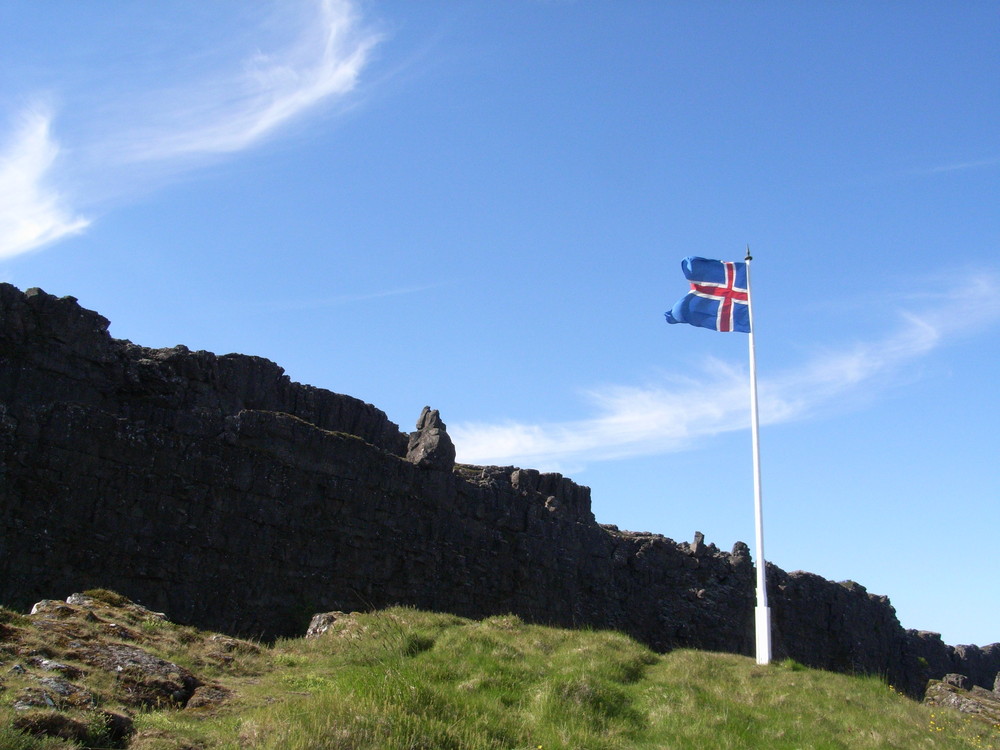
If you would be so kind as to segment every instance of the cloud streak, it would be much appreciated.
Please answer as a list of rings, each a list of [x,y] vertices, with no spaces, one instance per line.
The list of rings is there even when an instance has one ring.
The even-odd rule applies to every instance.
[[[52,186],[50,179],[61,150],[51,135],[51,115],[44,107],[34,106],[22,112],[8,140],[0,149],[0,259],[21,254],[83,231],[91,222],[67,207],[64,196]]]
[[[148,189],[154,169],[180,171],[193,167],[192,157],[233,154],[252,147],[324,104],[343,98],[354,90],[380,36],[365,29],[350,0],[320,0],[303,4],[282,3],[279,10],[286,21],[297,6],[303,9],[290,40],[276,52],[257,52],[242,61],[172,89],[148,90],[134,98],[104,90],[81,100],[100,101],[99,110],[67,112],[67,120],[91,122],[91,136],[66,148],[54,138],[52,110],[33,104],[22,111],[10,136],[0,146],[0,258],[9,258],[85,231],[92,221],[81,214],[97,211],[96,196],[119,195]],[[70,191],[64,187],[71,172],[80,190]]]
[[[270,53],[257,52],[244,62],[237,72],[205,80],[172,96],[166,110],[159,113],[159,121],[140,133],[141,138],[127,149],[130,159],[141,161],[166,159],[195,154],[230,153],[251,147],[323,101],[350,93],[356,87],[360,74],[380,36],[363,30],[354,7],[345,0],[322,0],[300,22],[299,34],[283,51]]]
[[[928,175],[970,170],[975,170],[1000,166],[1000,158],[992,158],[973,161],[959,162],[952,163],[916,170],[916,173]]]
[[[315,310],[395,297],[421,294],[428,291],[446,286],[449,282],[434,282],[427,284],[379,290],[370,292],[347,293],[319,299],[308,299],[291,301],[280,303],[274,303],[273,308],[283,310]]]
[[[713,360],[706,363],[698,378],[668,377],[663,384],[643,386],[609,386],[590,390],[583,395],[593,416],[562,423],[533,424],[510,421],[498,424],[469,423],[449,427],[462,462],[477,464],[519,465],[557,471],[567,465],[687,450],[720,434],[749,428],[748,371]],[[968,333],[1000,318],[1000,280],[982,275],[960,289],[922,296],[921,308],[944,305],[951,311],[947,318],[901,310],[899,328],[880,339],[858,343],[847,349],[819,353],[795,369],[759,380],[759,410],[762,424],[774,424],[807,418],[849,400],[868,397],[898,379],[903,368],[937,348],[951,336]]]

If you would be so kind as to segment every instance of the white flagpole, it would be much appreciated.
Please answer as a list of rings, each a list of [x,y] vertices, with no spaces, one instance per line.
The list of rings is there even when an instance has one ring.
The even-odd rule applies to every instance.
[[[750,268],[752,257],[747,245],[746,264],[748,311],[750,327],[749,337],[750,391],[751,405],[752,449],[754,470],[756,565],[756,605],[755,612],[756,658],[757,664],[765,665],[771,662],[771,639],[770,608],[768,607],[766,585],[766,566],[763,541],[763,521],[759,443],[759,428],[753,317],[752,310],[752,295],[750,287]]]

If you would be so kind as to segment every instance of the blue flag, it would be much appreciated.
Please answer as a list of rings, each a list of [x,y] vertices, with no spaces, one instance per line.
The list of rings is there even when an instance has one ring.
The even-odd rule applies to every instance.
[[[685,323],[724,332],[736,331],[750,333],[749,298],[746,263],[720,261],[691,256],[684,259],[681,264],[684,275],[691,283],[691,291],[674,305],[665,315],[668,323]]]

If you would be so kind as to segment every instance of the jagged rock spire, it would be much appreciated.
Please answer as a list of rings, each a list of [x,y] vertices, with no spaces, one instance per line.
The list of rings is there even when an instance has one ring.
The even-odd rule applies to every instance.
[[[417,421],[415,432],[410,433],[407,454],[407,460],[424,468],[434,468],[450,472],[454,468],[456,453],[454,445],[446,430],[446,425],[441,419],[438,411],[425,405]]]

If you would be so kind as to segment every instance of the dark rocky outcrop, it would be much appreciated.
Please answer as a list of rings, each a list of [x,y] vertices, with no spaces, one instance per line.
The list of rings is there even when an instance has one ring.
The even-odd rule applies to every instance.
[[[34,626],[53,646],[68,645],[73,659],[95,669],[115,676],[117,691],[125,704],[137,707],[184,706],[203,683],[186,668],[157,657],[141,646],[133,643],[123,643],[119,640],[137,641],[141,638],[139,632],[122,623],[101,619],[95,612],[109,609],[107,603],[75,595],[65,602],[54,600],[43,600],[32,607],[31,616]],[[50,693],[62,696],[60,703],[79,703],[86,702],[78,693],[85,692],[63,681],[63,687],[51,684],[55,678],[39,679],[41,687],[49,687]],[[153,619],[161,621],[162,615],[128,602],[124,606],[128,608],[133,623],[142,618],[146,623]],[[33,666],[49,671],[65,672],[68,666],[40,661]]]
[[[108,587],[182,622],[220,631],[268,637],[302,633],[314,612],[363,610],[398,603],[474,617],[513,612],[532,622],[620,629],[661,650],[682,646],[746,653],[753,651],[754,571],[746,544],[724,553],[697,534],[692,544],[595,523],[588,489],[560,475],[526,469],[456,465],[454,448],[438,412],[425,407],[414,434],[406,436],[377,409],[356,399],[292,382],[277,365],[261,358],[174,349],[149,349],[110,337],[107,320],[67,299],[0,284],[0,602],[16,607],[81,588]],[[823,668],[881,674],[905,691],[919,695],[927,679],[956,671],[992,688],[999,647],[948,647],[929,636],[901,629],[889,601],[860,587],[768,566],[769,598],[773,610],[775,655]]]

